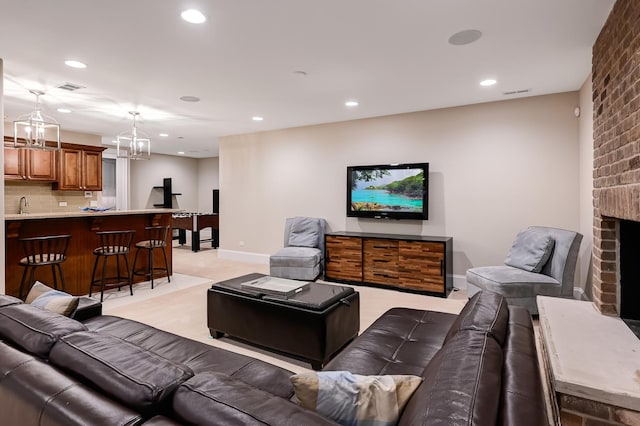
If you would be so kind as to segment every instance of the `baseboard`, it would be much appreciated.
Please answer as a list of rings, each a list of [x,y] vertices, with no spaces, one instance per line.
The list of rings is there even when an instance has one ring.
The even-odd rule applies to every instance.
[[[575,300],[588,301],[589,301],[589,299],[584,291],[585,290],[580,287],[574,287],[573,292],[573,297]]]
[[[466,290],[467,288],[466,276],[464,275],[453,275],[453,287],[460,290]]]
[[[269,260],[270,256],[266,254],[246,252],[230,250],[222,249],[219,248],[217,251],[218,258],[239,261],[262,264],[269,264]]]

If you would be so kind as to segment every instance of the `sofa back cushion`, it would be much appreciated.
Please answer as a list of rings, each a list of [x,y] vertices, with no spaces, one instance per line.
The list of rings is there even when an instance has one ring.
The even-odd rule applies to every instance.
[[[470,330],[488,333],[502,346],[505,341],[508,324],[508,307],[505,298],[501,295],[488,291],[480,291],[471,298],[464,307],[451,327],[445,339],[445,344],[454,336],[461,331],[466,330]]]
[[[46,362],[0,342],[0,425],[63,425],[67,426],[132,425],[140,424],[143,420],[141,415],[63,373]]]
[[[87,331],[68,335],[60,339],[53,348],[49,356],[49,362],[87,381],[107,394],[128,406],[146,415],[150,415],[167,407],[172,394],[181,383],[193,376],[191,369],[119,338]]]
[[[67,317],[26,304],[16,304],[0,308],[0,338],[9,341],[28,352],[41,358],[46,358],[54,345],[61,336],[87,329],[82,323]]]
[[[407,405],[399,421],[398,426],[465,425],[483,426],[487,425],[496,426],[498,419],[498,411],[500,403],[500,391],[502,384],[502,371],[503,357],[501,347],[488,333],[481,333],[474,331],[463,330],[454,335],[434,357],[423,373],[424,380]]]
[[[534,331],[530,314],[527,309],[519,306],[509,306],[509,329],[503,350],[504,354],[503,383],[501,394],[500,425],[518,425],[523,424],[542,425],[546,424],[546,408],[536,349]]]
[[[19,299],[15,297],[7,295],[0,295],[0,308],[17,304],[23,304],[22,300]]]

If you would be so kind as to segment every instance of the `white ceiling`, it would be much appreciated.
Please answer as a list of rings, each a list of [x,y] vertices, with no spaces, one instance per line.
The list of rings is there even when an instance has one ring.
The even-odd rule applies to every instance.
[[[45,111],[59,121],[62,129],[102,135],[105,144],[132,127],[128,110],[140,111],[139,128],[151,136],[153,152],[175,155],[181,150],[190,158],[218,156],[218,136],[331,122],[577,90],[591,71],[591,49],[615,0],[183,0],[171,1],[149,0],[0,0],[0,56],[4,61],[5,114],[7,122],[33,109],[35,99],[28,89],[43,89],[47,94],[41,98]],[[455,46],[446,42],[452,34],[467,29],[479,29],[484,36],[470,45]],[[180,18],[181,11],[196,7],[209,18],[203,25],[188,24]],[[87,63],[87,69],[72,69],[62,63],[69,58]],[[86,87],[71,93],[56,87],[67,82]],[[481,87],[478,81],[491,77],[499,82],[491,87]],[[197,104],[180,101],[180,96],[196,96],[202,99]],[[361,106],[347,109],[343,102],[356,98]],[[526,94],[507,95],[503,92],[530,89]],[[59,107],[71,109],[72,114],[57,113]],[[263,122],[252,122],[252,115],[265,117]]]

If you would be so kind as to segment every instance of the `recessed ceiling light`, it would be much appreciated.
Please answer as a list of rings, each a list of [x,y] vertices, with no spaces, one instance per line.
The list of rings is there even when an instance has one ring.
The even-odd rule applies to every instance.
[[[476,41],[481,38],[482,34],[480,31],[471,29],[472,30],[464,30],[456,33],[451,36],[448,40],[449,43],[453,45],[464,45],[472,43]]]
[[[81,62],[74,60],[65,60],[64,64],[70,67],[81,69],[83,69],[87,67],[87,65]]]
[[[200,100],[201,99],[195,96],[183,96],[179,98],[181,99],[180,100],[187,102],[199,102]]]
[[[264,118],[259,116],[256,116],[252,117],[252,120],[255,121],[263,121],[264,119]]]
[[[178,153],[179,155],[183,155],[186,153],[183,151],[179,151]]]
[[[57,111],[61,113],[71,113],[71,110],[70,109],[62,108],[58,108]]]
[[[345,106],[350,107],[354,107],[359,105],[359,102],[354,100],[350,100],[345,102]]]
[[[166,133],[160,133],[159,136],[162,137],[167,137],[170,136]]]
[[[491,86],[496,84],[498,82],[494,79],[486,79],[480,82],[481,87],[482,86]]]
[[[197,24],[203,23],[206,21],[206,17],[199,11],[194,9],[190,9],[183,11],[181,14],[182,19],[190,23]]]

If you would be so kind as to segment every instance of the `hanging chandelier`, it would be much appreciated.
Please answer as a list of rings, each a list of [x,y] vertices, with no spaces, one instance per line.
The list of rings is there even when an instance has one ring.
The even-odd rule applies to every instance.
[[[117,152],[116,154],[118,158],[125,158],[133,160],[147,160],[151,158],[150,143],[150,139],[142,132],[137,129],[136,124],[136,117],[140,114],[134,110],[129,112],[133,117],[133,126],[132,131],[124,132],[117,136]]]
[[[60,137],[60,127],[54,118],[42,114],[39,102],[39,96],[44,95],[44,92],[37,90],[30,90],[30,92],[36,96],[35,111],[19,117],[13,122],[14,128],[14,148],[21,148],[51,150],[58,150],[61,148]]]

